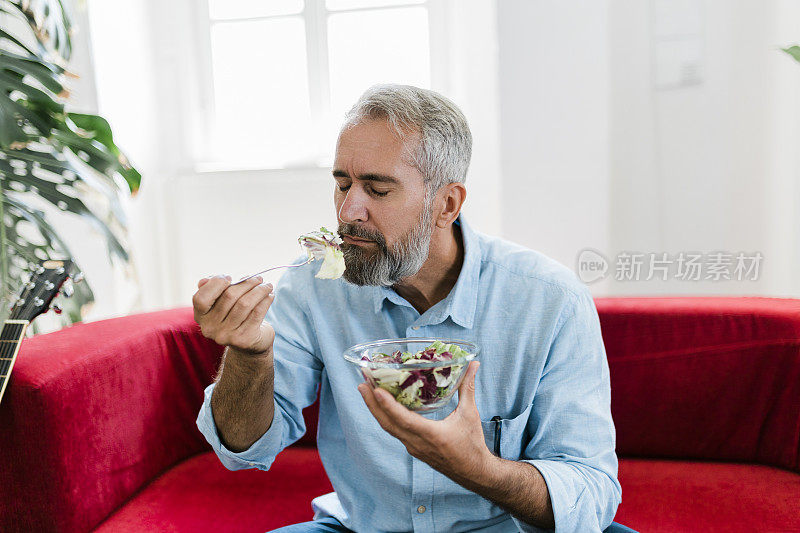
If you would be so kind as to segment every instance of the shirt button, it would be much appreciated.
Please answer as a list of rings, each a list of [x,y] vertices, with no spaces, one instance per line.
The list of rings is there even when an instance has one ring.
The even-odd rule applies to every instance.
[[[417,512],[421,514],[425,512],[426,511],[426,507],[424,505],[420,505],[417,509]]]
[[[412,329],[415,330],[419,330],[420,326],[413,326]],[[423,508],[422,506],[423,511],[420,512],[424,512],[424,506]]]

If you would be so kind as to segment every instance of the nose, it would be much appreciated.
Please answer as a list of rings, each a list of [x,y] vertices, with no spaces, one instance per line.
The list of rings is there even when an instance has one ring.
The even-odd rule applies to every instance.
[[[351,186],[348,190],[337,214],[339,221],[344,223],[361,222],[367,221],[368,217],[364,195],[358,191],[355,186]]]

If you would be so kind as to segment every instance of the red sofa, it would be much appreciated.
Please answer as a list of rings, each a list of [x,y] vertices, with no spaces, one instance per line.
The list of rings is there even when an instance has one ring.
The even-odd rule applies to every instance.
[[[212,381],[222,349],[201,336],[189,309],[183,308],[80,325],[25,340],[0,410],[0,483],[6,496],[0,499],[0,531],[122,532],[161,531],[266,531],[282,525],[311,519],[310,499],[332,489],[314,448],[315,408],[306,409],[309,434],[279,455],[270,471],[226,471],[194,425],[204,386]],[[611,370],[612,408],[617,430],[623,500],[615,520],[643,532],[718,531],[800,531],[800,300],[757,298],[612,298],[596,300]]]

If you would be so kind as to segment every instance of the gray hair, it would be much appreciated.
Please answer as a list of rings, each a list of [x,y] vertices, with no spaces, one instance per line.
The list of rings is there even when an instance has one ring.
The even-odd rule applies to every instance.
[[[391,127],[402,141],[409,131],[419,133],[422,139],[415,148],[409,147],[409,163],[422,173],[429,195],[448,183],[465,182],[471,156],[472,136],[466,119],[461,111],[452,101],[433,91],[408,85],[388,84],[378,84],[367,89],[346,115],[341,131],[370,119],[387,118]]]

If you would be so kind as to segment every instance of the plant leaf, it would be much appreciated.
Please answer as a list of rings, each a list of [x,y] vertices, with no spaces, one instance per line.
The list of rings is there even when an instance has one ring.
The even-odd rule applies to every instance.
[[[108,216],[103,220],[83,202],[81,191],[76,188],[76,183],[82,181],[73,167],[66,161],[60,161],[46,152],[32,152],[29,148],[8,153],[6,159],[0,159],[0,173],[8,183],[8,194],[34,193],[58,208],[86,218],[89,223],[105,235],[110,255],[115,255],[127,262],[130,257],[121,240],[110,228],[115,227],[124,228],[125,224],[124,213],[116,198],[106,196],[106,200],[110,203]],[[54,178],[61,178],[61,184],[35,176],[36,168],[42,168],[52,173]],[[117,206],[113,205],[116,200]]]
[[[6,106],[0,104],[0,147],[8,147],[12,146],[16,143],[26,143],[29,137],[26,132],[22,128],[13,112],[9,112]]]
[[[21,49],[26,52],[30,55],[38,58],[44,62],[43,58],[39,56],[39,54],[31,49],[20,40],[18,38],[2,29],[0,29],[0,40],[4,39],[9,41],[13,43]]]
[[[104,147],[115,156],[119,167],[117,171],[121,174],[128,184],[131,193],[137,192],[141,181],[141,174],[134,168],[130,164],[128,159],[122,151],[114,144],[113,135],[110,126],[106,120],[100,116],[87,114],[75,113],[71,112],[67,114],[68,119],[65,124],[70,125],[70,121],[77,128],[89,134],[91,138]]]
[[[0,68],[17,72],[25,76],[30,76],[34,78],[45,87],[57,95],[63,92],[64,88],[60,81],[64,69],[54,64],[48,62],[44,62],[36,56],[24,56],[5,50],[0,50]]]
[[[780,49],[785,52],[791,56],[797,61],[800,62],[800,46],[796,45],[795,45],[785,48]]]

